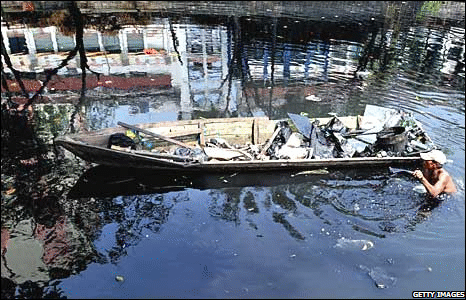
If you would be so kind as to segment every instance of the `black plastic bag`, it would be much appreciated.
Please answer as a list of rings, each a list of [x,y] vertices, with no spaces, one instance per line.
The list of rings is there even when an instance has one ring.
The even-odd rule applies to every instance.
[[[117,133],[110,135],[107,146],[107,148],[111,148],[112,144],[113,145],[126,148],[129,147],[132,149],[136,150],[137,149],[137,145],[135,141],[129,137],[122,133]]]
[[[273,159],[279,159],[278,154],[279,149],[287,142],[292,133],[292,130],[289,125],[288,122],[284,121],[280,121],[277,125],[277,129],[279,127],[281,128],[279,132],[273,141],[271,145],[267,151],[267,154]]]

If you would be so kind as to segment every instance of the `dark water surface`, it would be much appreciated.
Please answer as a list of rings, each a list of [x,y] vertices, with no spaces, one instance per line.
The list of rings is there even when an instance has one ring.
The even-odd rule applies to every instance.
[[[268,116],[273,119],[285,118],[288,113],[307,113],[315,118],[337,112],[339,116],[363,114],[367,103],[411,112],[450,160],[445,166],[457,185],[458,193],[425,213],[426,198],[416,181],[404,175],[392,175],[386,170],[322,170],[313,174],[222,174],[186,175],[146,173],[92,166],[67,152],[52,150],[51,140],[68,129],[72,105],[37,104],[34,124],[37,146],[27,137],[22,140],[2,136],[2,297],[19,298],[52,297],[87,298],[410,298],[413,291],[464,291],[465,287],[465,165],[464,14],[461,22],[424,15],[421,5],[408,4],[383,13],[363,2],[349,9],[322,7],[321,17],[305,5],[293,14],[269,16],[265,7],[254,15],[230,17],[181,14],[153,17],[153,23],[175,33],[178,54],[169,39],[162,63],[140,56],[145,69],[133,70],[150,74],[162,71],[172,75],[172,88],[124,91],[98,88],[89,91],[83,111],[87,128],[94,129],[113,127],[119,121],[129,123],[209,117]]]

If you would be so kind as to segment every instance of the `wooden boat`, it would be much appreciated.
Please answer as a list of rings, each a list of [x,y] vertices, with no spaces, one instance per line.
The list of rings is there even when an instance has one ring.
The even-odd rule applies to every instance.
[[[83,133],[61,136],[55,139],[55,144],[64,148],[85,160],[100,165],[116,167],[146,169],[171,172],[232,172],[292,170],[299,171],[323,168],[348,168],[371,167],[375,168],[393,166],[412,166],[420,162],[419,153],[406,156],[364,157],[328,158],[269,159],[265,152],[270,145],[277,133],[277,120],[271,120],[266,117],[246,117],[244,118],[223,118],[171,121],[130,125],[119,122],[121,126]],[[117,133],[126,134],[129,128],[137,128],[140,135],[146,139],[152,138],[151,150],[134,150],[115,147],[108,148],[108,142],[111,135]],[[202,149],[208,155],[203,158],[189,157],[173,154],[176,148]],[[363,121],[363,116],[338,117],[345,126],[355,132]],[[211,139],[218,139],[219,137],[228,142],[228,148],[219,148],[209,147]],[[248,147],[261,151],[260,155],[248,155],[245,150]],[[331,117],[313,119],[325,124],[331,120]],[[294,133],[298,130],[293,128]]]

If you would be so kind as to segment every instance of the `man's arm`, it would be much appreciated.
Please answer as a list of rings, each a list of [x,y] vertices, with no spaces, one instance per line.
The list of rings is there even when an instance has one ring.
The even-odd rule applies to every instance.
[[[421,183],[423,184],[427,191],[431,196],[435,198],[436,197],[445,190],[446,185],[448,181],[448,175],[442,172],[439,176],[439,180],[433,185],[428,181],[420,170],[416,170],[413,175],[420,180]]]

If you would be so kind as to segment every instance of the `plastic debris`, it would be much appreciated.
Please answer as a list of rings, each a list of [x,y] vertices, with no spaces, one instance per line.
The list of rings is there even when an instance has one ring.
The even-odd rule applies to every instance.
[[[413,188],[413,192],[414,191],[421,194],[424,193],[426,193],[426,191],[425,187],[421,184],[417,185]]]
[[[364,271],[366,271],[369,276],[374,282],[377,287],[383,289],[383,288],[387,288],[393,286],[396,282],[396,278],[389,275],[380,267],[369,268],[363,265],[359,265],[359,268]]]
[[[353,240],[342,237],[342,238],[338,239],[337,242],[334,247],[336,248],[353,249],[361,250],[365,251],[370,249],[374,247],[374,243],[372,242],[373,241],[361,239],[363,240],[357,239]]]
[[[322,99],[314,95],[309,95],[304,98],[309,101],[320,102],[321,100]]]
[[[322,175],[329,174],[329,171],[325,169],[314,169],[316,170],[312,170],[302,171],[295,174],[292,174],[291,177],[293,177],[301,175]]]

